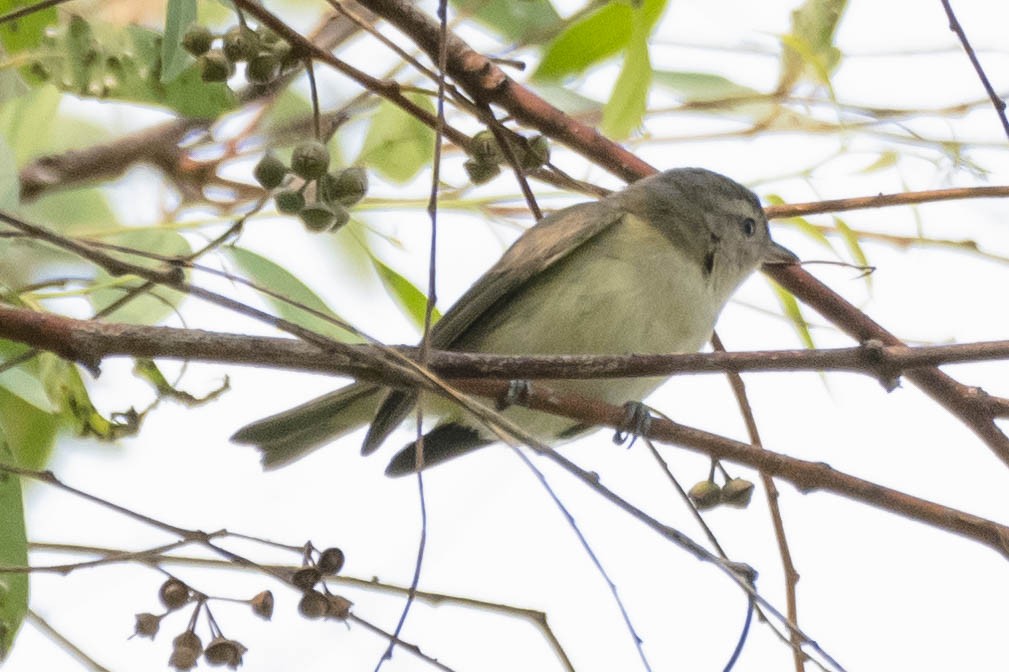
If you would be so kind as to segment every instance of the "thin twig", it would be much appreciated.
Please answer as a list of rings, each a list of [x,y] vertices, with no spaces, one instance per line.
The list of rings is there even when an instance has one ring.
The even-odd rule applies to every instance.
[[[773,478],[761,470],[760,475],[763,484],[784,574],[786,593],[786,606],[788,619],[792,623],[798,625],[796,587],[799,577],[792,558],[779,505],[779,493]],[[750,441],[754,448],[761,449],[762,443],[751,406],[746,395],[745,385],[739,372],[728,372],[727,376],[746,426]],[[804,672],[805,655],[801,647],[801,642],[794,629],[789,636],[796,672]],[[724,345],[716,331],[712,336],[711,344],[716,352],[725,352]]]
[[[1009,119],[1006,115],[1006,103],[997,93],[988,78],[980,62],[963,29],[954,13],[949,0],[940,0],[948,18],[950,30],[956,34],[992,103],[1003,127],[1005,134],[1009,139]]]

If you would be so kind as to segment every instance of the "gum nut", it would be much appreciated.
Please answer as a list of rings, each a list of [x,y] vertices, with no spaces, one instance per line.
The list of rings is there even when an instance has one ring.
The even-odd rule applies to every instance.
[[[222,50],[231,62],[247,61],[252,58],[260,51],[260,40],[255,31],[245,26],[238,25],[231,28],[224,34],[222,42]]]
[[[293,151],[291,159],[291,170],[301,177],[306,180],[315,180],[326,174],[330,161],[329,151],[323,143],[314,140],[299,144]]]
[[[326,231],[330,229],[336,219],[333,210],[328,206],[322,203],[307,204],[299,213],[299,216],[305,225],[310,231],[319,232]]]
[[[193,56],[200,56],[209,50],[212,44],[214,37],[213,33],[206,27],[198,24],[192,24],[186,31],[183,36],[181,43],[184,49]]]
[[[700,510],[710,509],[717,505],[721,500],[721,488],[715,483],[709,480],[705,480],[697,483],[689,490],[688,495],[696,507]]]
[[[234,72],[234,66],[221,50],[211,49],[198,58],[202,81],[210,83],[217,82],[226,82]]]
[[[277,208],[280,212],[288,214],[297,214],[304,208],[306,203],[304,195],[300,192],[296,190],[282,190],[275,195],[275,200]]]
[[[269,151],[260,160],[255,167],[253,174],[258,183],[266,189],[271,190],[275,188],[281,184],[287,172],[287,168],[282,161]]]
[[[500,173],[500,168],[497,164],[491,163],[483,163],[473,159],[469,159],[464,163],[464,167],[472,183],[476,185],[482,184],[488,182]]]

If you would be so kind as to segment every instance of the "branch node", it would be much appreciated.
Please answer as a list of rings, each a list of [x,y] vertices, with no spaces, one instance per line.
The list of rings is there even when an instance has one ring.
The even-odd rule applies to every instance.
[[[875,372],[877,380],[888,393],[892,392],[900,386],[900,370],[892,365],[887,345],[878,339],[870,338],[862,342],[863,356],[866,362]]]

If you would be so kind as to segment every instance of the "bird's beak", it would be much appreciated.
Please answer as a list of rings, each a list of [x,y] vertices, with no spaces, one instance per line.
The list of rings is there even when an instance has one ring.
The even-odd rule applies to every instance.
[[[785,264],[799,262],[798,256],[786,248],[772,241],[770,247],[762,260],[763,263],[776,264]]]

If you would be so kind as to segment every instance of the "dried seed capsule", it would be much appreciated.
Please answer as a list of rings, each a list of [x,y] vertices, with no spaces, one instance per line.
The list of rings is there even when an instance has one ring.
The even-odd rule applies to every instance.
[[[281,184],[287,172],[287,168],[282,161],[269,151],[260,160],[255,167],[253,174],[255,178],[260,185],[269,190],[275,188]]]
[[[310,590],[318,583],[321,578],[320,571],[313,567],[305,567],[296,571],[292,574],[291,581],[293,585],[303,590]]]
[[[717,484],[710,480],[706,480],[697,483],[689,490],[688,495],[698,510],[704,510],[713,508],[721,502],[721,489]]]
[[[214,37],[213,33],[206,27],[198,24],[194,24],[189,27],[183,35],[181,43],[184,49],[192,55],[197,57],[207,52],[211,47]]]
[[[754,484],[746,479],[738,478],[733,478],[728,480],[722,488],[721,493],[721,503],[738,508],[746,508],[750,502],[754,491]]]
[[[329,167],[330,157],[329,151],[323,143],[316,141],[308,141],[299,145],[293,150],[291,160],[291,170],[306,180],[315,180],[324,175]]]
[[[134,636],[145,637],[154,639],[159,629],[160,623],[162,617],[151,613],[136,613],[135,629]]]
[[[329,601],[326,595],[318,591],[311,590],[304,593],[299,603],[299,613],[303,616],[310,619],[318,619],[327,615],[329,608]]]
[[[333,209],[323,203],[312,203],[307,205],[298,213],[306,227],[311,231],[320,232],[329,230],[333,225],[336,219]]]
[[[335,546],[324,550],[321,554],[316,565],[320,572],[329,575],[337,574],[342,568],[344,564],[345,558],[343,551]]]
[[[473,159],[469,159],[464,163],[464,167],[472,183],[476,185],[482,184],[488,182],[500,173],[500,168],[497,164],[491,163],[483,163]]]
[[[274,196],[278,211],[288,214],[298,214],[305,206],[306,202],[303,194],[296,190],[282,190]]]
[[[353,604],[350,600],[338,595],[329,595],[328,597],[326,617],[338,620],[345,620],[350,614],[350,610]]]
[[[211,49],[199,57],[198,61],[202,80],[206,82],[226,82],[234,72],[234,66],[221,50]]]
[[[208,644],[204,653],[204,658],[210,666],[219,666],[226,665],[234,670],[242,664],[242,656],[247,651],[246,647],[237,641],[218,636]]]
[[[250,600],[250,604],[254,613],[264,619],[269,620],[271,619],[274,607],[274,598],[271,591],[267,590],[259,593]]]
[[[488,130],[484,130],[477,133],[472,137],[469,149],[469,153],[475,161],[487,164],[498,164],[503,162],[505,158],[503,153],[492,131]]]
[[[366,193],[368,188],[368,176],[365,168],[353,166],[320,176],[318,185],[320,198],[328,204],[332,205],[337,204],[344,206],[350,206],[360,201]]]
[[[200,639],[194,632],[187,630],[176,637],[173,641],[173,650],[169,661],[169,665],[177,670],[185,671],[195,667],[203,649]]]
[[[235,62],[247,61],[255,56],[260,51],[260,40],[256,32],[246,26],[238,25],[231,28],[224,34],[222,48],[224,53],[230,61]]]
[[[261,52],[249,60],[246,70],[246,78],[250,83],[259,84],[267,84],[273,81],[279,76],[280,70],[280,59],[270,51]]]
[[[159,587],[159,598],[163,605],[169,610],[174,610],[180,608],[190,601],[191,592],[188,586],[181,581],[175,578],[169,578]]]
[[[536,135],[527,141],[526,146],[524,151],[520,153],[520,162],[524,170],[533,170],[542,166],[548,162],[550,157],[550,150],[549,143],[546,137],[542,135]]]

